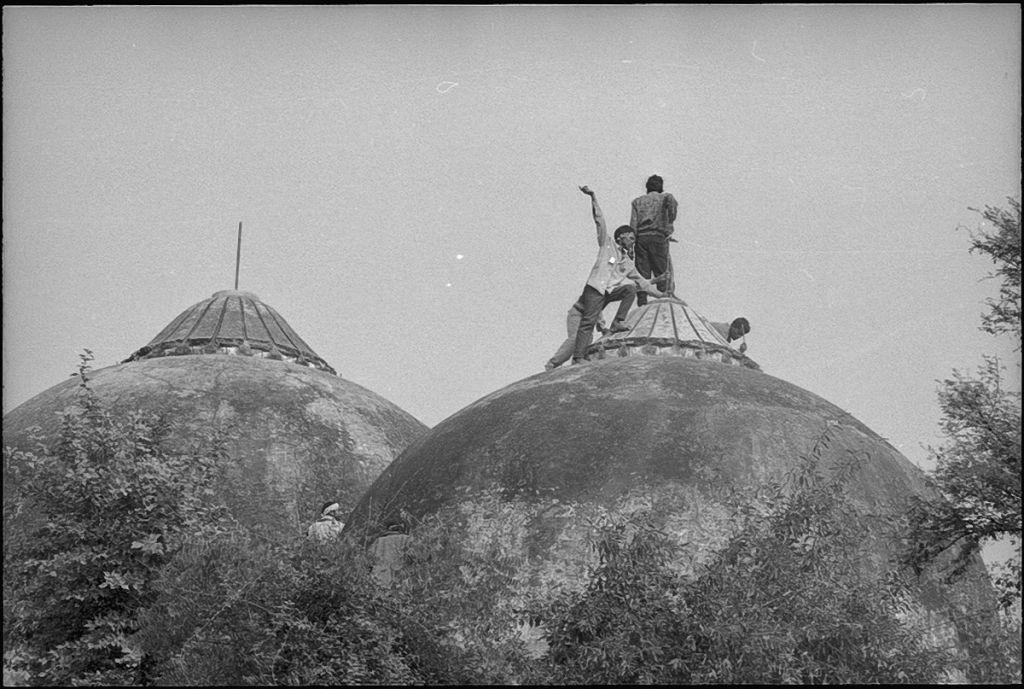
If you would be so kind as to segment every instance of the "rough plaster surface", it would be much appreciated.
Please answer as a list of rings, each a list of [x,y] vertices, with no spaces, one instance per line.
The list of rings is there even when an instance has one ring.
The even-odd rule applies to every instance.
[[[522,575],[507,595],[515,600],[558,588],[577,588],[597,556],[589,545],[600,523],[637,511],[647,511],[661,528],[686,547],[677,568],[684,574],[715,555],[734,533],[730,515],[738,500],[750,499],[766,481],[783,483],[828,429],[831,441],[817,468],[825,475],[848,461],[858,466],[846,488],[846,496],[862,515],[885,515],[900,510],[910,496],[928,493],[923,473],[874,432],[836,406],[807,391],[756,370],[682,358],[625,357],[555,370],[514,383],[468,406],[419,438],[377,479],[350,516],[346,531],[369,535],[394,520],[414,523],[426,515],[453,510],[462,516],[464,548],[486,548],[497,539],[503,552],[522,561]],[[988,605],[990,594],[979,559],[967,581],[952,588],[939,582],[939,571],[924,574],[917,599],[923,615],[948,619],[947,611]],[[892,557],[892,549],[880,534],[864,533],[871,553],[864,567],[879,568]]]
[[[663,485],[668,479],[703,491],[752,485],[769,476],[781,479],[800,456],[808,453],[830,424],[841,427],[829,455],[834,458],[858,453],[864,456],[864,477],[851,486],[854,495],[868,505],[923,489],[923,474],[898,452],[860,422],[816,395],[758,371],[678,358],[629,357],[556,370],[520,381],[477,401],[422,436],[382,474],[356,510],[356,520],[396,515],[399,506],[415,516],[460,499],[463,492],[497,487],[510,497],[613,500],[636,488]]]
[[[382,470],[426,427],[390,402],[357,384],[315,369],[282,361],[220,354],[167,357],[131,362],[90,372],[89,387],[116,410],[148,410],[173,420],[172,439],[185,445],[198,433],[215,429],[224,433],[228,441],[230,460],[223,468],[222,491],[237,518],[283,534],[303,534],[325,500],[338,500],[347,511]],[[3,419],[4,445],[32,450],[31,427],[36,426],[45,443],[57,438],[61,411],[74,406],[80,390],[77,377],[43,392],[7,414]]]

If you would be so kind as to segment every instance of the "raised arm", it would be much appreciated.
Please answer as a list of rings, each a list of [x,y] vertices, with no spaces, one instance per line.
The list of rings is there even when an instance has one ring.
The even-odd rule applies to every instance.
[[[599,246],[603,245],[607,240],[607,228],[605,219],[596,199],[596,194],[588,186],[584,185],[579,187],[580,191],[587,195],[591,198],[592,206],[592,212],[596,227],[597,239]]]

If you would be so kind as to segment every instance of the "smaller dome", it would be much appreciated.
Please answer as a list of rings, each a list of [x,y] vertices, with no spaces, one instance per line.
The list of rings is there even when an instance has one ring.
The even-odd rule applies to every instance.
[[[591,359],[601,359],[611,356],[627,356],[635,354],[688,357],[708,360],[760,370],[758,364],[731,346],[722,334],[704,317],[683,301],[672,297],[649,300],[646,305],[632,311],[624,323],[627,330],[600,337],[587,351]]]
[[[275,310],[264,303],[255,295],[247,291],[223,290],[185,310],[146,345],[135,352],[122,363],[173,355],[216,354],[234,354],[284,360],[318,369],[337,375],[336,371],[309,347]]]

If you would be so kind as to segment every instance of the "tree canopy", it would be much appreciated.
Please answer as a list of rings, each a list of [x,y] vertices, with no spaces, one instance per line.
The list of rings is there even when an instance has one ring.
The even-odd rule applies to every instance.
[[[951,377],[941,382],[938,396],[941,412],[940,427],[948,442],[931,452],[936,464],[934,478],[949,502],[935,501],[919,506],[918,519],[922,550],[928,556],[959,545],[959,558],[962,563],[983,544],[1004,539],[1015,545],[1016,559],[996,568],[996,583],[1001,589],[1003,603],[1008,605],[1021,597],[1020,553],[1021,525],[1021,392],[1007,388],[1003,365],[995,357],[983,357],[983,363],[973,377],[954,370]],[[1018,352],[1021,347],[1021,207],[1019,201],[1010,198],[1006,208],[990,207],[977,211],[987,223],[971,233],[970,252],[984,254],[996,265],[989,277],[1000,280],[998,297],[986,301],[988,309],[981,317],[981,329],[995,336],[1014,336]]]
[[[988,256],[997,267],[990,277],[1001,279],[1000,289],[998,298],[988,300],[989,312],[982,315],[982,329],[994,335],[1008,333],[1016,336],[1019,352],[1021,340],[1021,208],[1019,200],[1008,198],[1008,209],[988,206],[983,210],[972,209],[981,214],[985,220],[993,226],[992,230],[980,229],[972,235],[971,252]]]

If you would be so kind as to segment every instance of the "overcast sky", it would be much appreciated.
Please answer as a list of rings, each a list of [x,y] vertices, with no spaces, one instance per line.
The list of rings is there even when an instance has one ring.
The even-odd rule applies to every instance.
[[[342,376],[381,394],[431,427],[489,392],[538,372],[564,337],[565,312],[579,294],[596,254],[589,203],[576,186],[592,186],[612,227],[629,221],[629,202],[655,172],[680,202],[673,255],[679,297],[713,320],[750,319],[749,354],[765,372],[812,391],[852,413],[918,463],[926,466],[925,445],[939,443],[936,383],[957,368],[973,372],[984,353],[1000,355],[1019,389],[1020,356],[1011,343],[978,331],[984,300],[997,292],[990,261],[967,252],[978,209],[1020,195],[1020,5],[819,6],[165,7],[11,8],[3,9],[3,412],[69,377],[85,347],[94,350],[97,368],[121,362],[189,306],[234,285],[237,223],[244,223],[240,286],[277,310]]]

